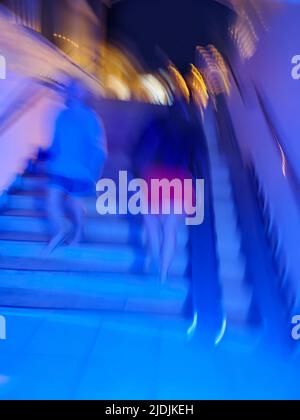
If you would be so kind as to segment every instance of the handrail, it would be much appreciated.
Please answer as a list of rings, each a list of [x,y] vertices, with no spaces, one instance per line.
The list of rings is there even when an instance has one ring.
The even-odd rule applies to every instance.
[[[20,91],[18,93],[0,116],[0,138],[22,117],[32,110],[35,105],[44,97],[44,92],[42,88],[43,87],[55,88],[55,85],[46,81],[39,79],[35,79],[31,78],[29,83],[28,79],[24,88]],[[0,208],[5,204],[8,190],[10,186],[6,186],[0,193]],[[18,172],[18,169],[11,175],[16,176]],[[26,156],[24,160],[29,159],[32,157]]]
[[[288,272],[286,263],[285,259],[282,254],[282,250],[272,218],[269,206],[264,192],[261,186],[257,172],[255,166],[251,164],[250,169],[252,172],[256,187],[258,202],[260,209],[265,230],[266,235],[268,239],[269,246],[272,252],[273,261],[275,268],[276,266],[277,275],[280,281],[278,285],[283,292],[287,313],[294,305],[294,297],[287,288],[289,286],[288,277]]]
[[[260,313],[268,327],[270,333],[272,333],[274,338],[289,337],[289,331],[287,331],[286,320],[282,310],[282,303],[278,289],[273,281],[277,277],[277,272],[274,265],[273,256],[270,250],[265,232],[262,215],[258,203],[253,177],[250,171],[250,167],[249,163],[243,160],[232,121],[226,101],[221,95],[218,99],[218,107],[217,116],[219,125],[220,141],[220,145],[227,160],[229,166],[241,233],[242,239],[242,245],[246,260],[248,279],[254,286],[256,300],[259,306]]]
[[[21,91],[13,101],[7,106],[5,110],[0,116],[0,136],[2,136],[10,127],[13,124],[25,113],[31,109],[31,106],[35,104],[37,100],[39,100],[41,96],[37,89],[37,85],[33,87],[31,84],[26,84],[25,88]]]
[[[286,151],[282,140],[271,116],[267,108],[262,92],[256,87],[255,89],[258,101],[275,147],[282,161],[282,171],[291,188],[298,210],[300,210],[300,180],[292,163]],[[283,254],[282,246],[278,239],[277,232],[273,221],[271,217],[270,212],[264,191],[261,192],[263,202],[263,214],[266,221],[266,230],[270,240],[270,245],[272,246],[274,262],[276,266],[280,281],[279,285],[283,291],[288,312],[293,308],[296,298],[288,288],[290,284],[286,258]],[[257,183],[259,183],[257,174],[253,166],[253,171],[257,179]]]
[[[297,205],[300,211],[300,177],[298,176],[284,145],[278,130],[275,126],[274,122],[267,108],[265,99],[264,99],[261,91],[255,86],[255,89],[259,104],[263,114],[270,133],[275,146],[279,154],[282,161],[282,168],[283,174],[288,180],[290,184],[295,197]]]
[[[191,287],[193,315],[194,319],[195,329],[194,333],[208,344],[214,346],[218,335],[222,327],[223,319],[223,310],[221,302],[221,291],[218,273],[218,263],[216,247],[215,226],[215,220],[213,204],[212,178],[207,143],[201,121],[199,121],[199,138],[197,154],[197,159],[199,172],[196,176],[205,180],[205,215],[203,225],[190,227],[190,247],[191,275],[192,283]]]

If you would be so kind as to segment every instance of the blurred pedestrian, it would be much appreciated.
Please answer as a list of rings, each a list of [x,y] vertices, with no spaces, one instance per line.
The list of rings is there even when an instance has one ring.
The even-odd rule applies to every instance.
[[[107,148],[105,131],[101,122],[95,113],[88,104],[88,92],[80,81],[71,81],[67,89],[66,107],[58,116],[55,126],[54,139],[49,151],[48,171],[50,178],[47,204],[47,208],[53,236],[45,251],[46,255],[51,253],[54,249],[68,240],[70,245],[76,245],[81,241],[84,225],[85,212],[82,200],[85,196],[95,194],[95,185],[101,174],[107,155]],[[66,220],[67,213],[73,225],[73,232],[70,232]]]
[[[180,180],[183,187],[185,179],[193,179],[195,136],[192,123],[189,118],[189,113],[186,105],[182,99],[169,108],[165,116],[153,118],[144,131],[137,146],[134,159],[137,175],[147,181],[149,187],[153,180],[166,181]],[[176,214],[175,210],[176,202],[184,200],[184,195],[172,188],[171,194],[166,197],[161,192],[158,203],[153,203],[158,198],[152,195],[151,188],[148,188],[148,201],[152,207],[160,207],[159,215],[149,214],[144,217],[148,240],[151,263],[151,271],[159,274],[162,283],[167,280],[172,262],[176,252],[178,230],[185,222],[184,204],[182,201],[183,214]],[[163,211],[165,199],[171,201],[171,213],[166,215]]]

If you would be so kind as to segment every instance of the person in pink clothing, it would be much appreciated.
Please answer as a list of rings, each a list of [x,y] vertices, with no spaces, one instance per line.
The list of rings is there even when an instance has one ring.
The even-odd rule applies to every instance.
[[[150,187],[152,180],[164,181],[163,180],[180,182],[183,187],[185,179],[193,180],[193,146],[194,142],[189,117],[185,103],[179,101],[168,110],[166,116],[162,118],[154,118],[146,128],[136,148],[135,159],[136,171],[139,177],[145,180]],[[148,202],[153,207],[159,208],[159,215],[147,214],[144,219],[147,232],[152,271],[159,274],[161,282],[165,282],[168,277],[171,265],[175,255],[177,242],[177,233],[185,218],[184,207],[185,209],[184,196],[180,190],[172,187],[170,195],[164,196],[161,190],[159,196],[152,193],[148,187]],[[183,208],[183,214],[178,214],[175,210],[176,206]],[[162,208],[170,206],[170,212],[166,215]],[[189,191],[192,196],[194,191]]]

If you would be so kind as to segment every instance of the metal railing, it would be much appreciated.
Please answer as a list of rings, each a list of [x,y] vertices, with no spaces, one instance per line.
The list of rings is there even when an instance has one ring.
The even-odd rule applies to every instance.
[[[275,221],[272,215],[272,212],[263,188],[260,182],[259,177],[253,164],[251,170],[257,186],[257,192],[264,221],[266,234],[272,251],[274,263],[276,267],[279,279],[279,284],[286,308],[288,313],[292,311],[296,300],[296,297],[291,289],[291,285],[286,258]],[[274,146],[277,151],[278,155],[282,162],[282,170],[283,174],[287,180],[298,208],[300,211],[300,179],[290,159],[278,130],[275,125],[274,121],[268,108],[262,92],[256,87],[255,89],[259,105],[267,126]]]
[[[199,120],[198,144],[196,160],[198,164],[198,169],[197,178],[205,179],[205,215],[203,225],[190,227],[190,244],[191,294],[195,331],[196,336],[200,336],[210,344],[214,345],[222,327],[224,316],[221,295],[221,287],[219,282],[218,269],[218,261],[216,247],[215,222],[214,207],[212,184],[212,179],[208,149],[203,129]]]
[[[274,254],[269,244],[269,238],[266,234],[265,221],[258,200],[257,188],[253,174],[250,169],[251,163],[245,162],[242,156],[230,114],[224,97],[220,96],[217,103],[220,139],[220,146],[229,165],[231,179],[241,235],[242,239],[242,250],[246,258],[247,276],[247,281],[252,285],[254,292],[254,304],[256,303],[260,313],[264,322],[274,334],[274,337],[279,335],[286,335],[286,320],[282,312],[282,302],[277,285],[278,274],[277,268],[274,262]]]

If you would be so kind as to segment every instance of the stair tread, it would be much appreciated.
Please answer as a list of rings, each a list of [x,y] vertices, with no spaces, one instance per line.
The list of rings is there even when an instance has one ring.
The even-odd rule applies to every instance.
[[[50,238],[49,234],[43,233],[24,232],[16,231],[0,231],[0,241],[9,241],[20,242],[45,243],[49,242]],[[98,240],[94,238],[88,238],[87,236],[83,236],[81,243],[82,245],[86,245],[97,246],[100,244],[104,246],[107,245],[112,245],[116,243],[108,237],[106,241],[102,240]],[[134,247],[140,248],[140,244],[136,244],[133,240],[129,246]],[[124,242],[120,242],[117,244],[119,247],[123,246],[127,246],[128,244]]]
[[[47,287],[51,289],[73,290],[78,292],[82,291],[89,291],[91,288],[97,290],[110,290],[114,293],[118,293],[123,288],[137,288],[142,287],[144,291],[154,290],[160,292],[168,291],[183,293],[187,291],[189,284],[189,280],[183,277],[179,278],[174,277],[170,277],[166,283],[161,284],[157,276],[141,274],[101,273],[91,271],[87,272],[76,271],[58,272],[53,271],[46,267],[43,261],[39,263],[44,265],[43,271],[34,271],[30,265],[34,262],[39,262],[33,259],[27,259],[9,258],[12,268],[8,269],[3,267],[0,272],[0,287],[13,287],[32,288]],[[0,258],[0,266],[4,263],[3,258]],[[22,263],[23,268],[17,268]]]
[[[66,293],[58,291],[41,291],[41,290],[1,288],[0,303],[0,307],[19,308],[26,308],[60,310],[108,311],[110,312],[133,313],[157,315],[182,316],[184,304],[183,299],[166,298],[162,299],[153,298],[143,299],[138,297],[134,298],[123,296],[118,297],[116,296],[95,296],[91,295]]]
[[[1,216],[18,217],[34,218],[41,219],[47,219],[48,217],[47,213],[45,211],[37,209],[8,209],[6,208],[1,211]],[[121,215],[113,216],[100,216],[96,211],[96,207],[95,209],[95,213],[90,213],[89,211],[86,217],[89,219],[105,219],[105,221],[113,220],[113,218],[116,219],[123,221],[130,221],[131,218],[132,220],[132,216]],[[139,222],[142,220],[139,218],[135,219]]]
[[[5,262],[10,258],[28,259],[32,259],[32,270],[38,269],[43,271],[49,269],[55,271],[76,271],[117,272],[123,273],[132,271],[141,272],[145,272],[147,265],[149,266],[149,261],[143,249],[135,248],[128,245],[115,246],[115,244],[95,245],[88,244],[84,245],[68,247],[64,246],[58,248],[47,258],[39,258],[46,244],[34,242],[0,241],[0,254]],[[170,268],[170,275],[182,276],[186,272],[188,264],[188,257],[187,252],[182,251],[173,262]]]
[[[142,223],[138,223],[132,218],[132,223],[127,219],[122,219],[122,216],[100,216],[97,218],[88,218],[84,228],[85,243],[87,241],[93,243],[133,243],[140,246],[144,246],[147,241],[146,230]],[[0,233],[11,232],[20,232],[30,234],[39,234],[46,235],[49,229],[48,218],[6,216],[2,215],[0,218]],[[180,249],[186,247],[189,237],[187,228],[183,225],[178,232],[178,248]],[[72,227],[70,224],[70,231]]]
[[[72,273],[36,272],[29,270],[19,270],[16,266],[15,270],[0,270],[0,306],[45,308],[58,309],[70,309],[122,311],[157,314],[182,315],[189,289],[189,283],[186,279],[177,280],[171,279],[166,284],[161,284],[156,277],[131,275],[86,273]]]
[[[45,243],[49,242],[50,238],[50,236],[45,233],[22,232],[13,232],[15,231],[1,232],[0,230],[0,241],[6,241],[29,242],[40,242]],[[99,243],[98,241],[95,241],[89,240],[85,237],[83,237],[82,242],[80,243],[85,244],[95,245]],[[106,244],[110,244],[110,242],[101,242],[103,244],[108,243]],[[123,245],[120,242],[119,246]]]
[[[14,196],[23,197],[33,197],[42,198],[46,197],[47,194],[46,191],[34,190],[23,190],[18,188],[14,188],[10,190],[8,194],[8,197]]]

